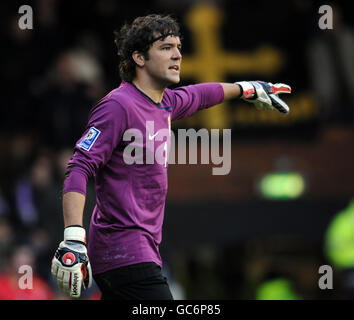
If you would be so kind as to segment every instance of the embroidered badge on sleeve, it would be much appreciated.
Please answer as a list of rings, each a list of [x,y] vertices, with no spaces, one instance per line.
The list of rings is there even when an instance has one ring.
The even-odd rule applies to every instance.
[[[86,135],[83,139],[77,146],[87,151],[89,151],[97,139],[101,131],[100,131],[94,127],[91,127]]]

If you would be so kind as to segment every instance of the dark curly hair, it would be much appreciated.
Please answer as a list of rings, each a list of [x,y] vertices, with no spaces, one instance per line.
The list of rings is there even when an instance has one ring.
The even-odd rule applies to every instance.
[[[150,14],[146,16],[136,18],[131,24],[126,23],[120,30],[114,32],[115,37],[114,41],[118,49],[117,53],[120,59],[119,66],[120,79],[131,82],[136,75],[136,64],[132,57],[132,52],[137,51],[144,54],[145,58],[149,60],[148,51],[152,44],[157,40],[161,40],[170,35],[181,37],[180,32],[180,28],[176,20],[169,15]]]

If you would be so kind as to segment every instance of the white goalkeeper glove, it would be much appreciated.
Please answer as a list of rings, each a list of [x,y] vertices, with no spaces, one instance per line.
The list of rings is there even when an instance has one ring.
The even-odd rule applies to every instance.
[[[70,226],[64,229],[64,240],[59,245],[52,260],[51,272],[54,278],[58,282],[58,287],[71,297],[75,298],[79,298],[81,294],[81,284],[86,289],[90,288],[92,284],[92,275],[91,266],[87,255],[86,242],[86,233],[84,228],[79,226]]]
[[[235,84],[239,85],[241,89],[241,98],[248,102],[253,103],[257,109],[264,109],[271,110],[274,108],[280,112],[285,114],[289,113],[290,109],[286,103],[278,97],[278,94],[285,93],[291,93],[291,86],[281,83],[274,84],[261,81],[242,81],[240,82],[236,82]]]

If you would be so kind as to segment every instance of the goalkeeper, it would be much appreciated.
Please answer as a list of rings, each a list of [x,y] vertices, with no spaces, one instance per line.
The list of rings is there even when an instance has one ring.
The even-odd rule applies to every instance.
[[[230,83],[205,83],[181,87],[171,90],[167,86],[179,83],[182,57],[179,25],[169,16],[149,15],[137,18],[130,24],[125,24],[117,34],[115,40],[120,60],[119,69],[122,83],[98,102],[90,113],[86,130],[76,144],[72,158],[68,163],[63,192],[64,237],[52,261],[52,274],[61,289],[70,296],[76,298],[80,297],[82,285],[86,288],[90,287],[93,276],[102,293],[102,299],[173,299],[166,278],[161,274],[162,261],[159,253],[167,187],[167,161],[140,164],[128,164],[124,155],[124,150],[128,143],[122,138],[127,129],[136,129],[145,134],[141,144],[143,156],[151,152],[155,154],[162,144],[168,143],[164,157],[168,159],[169,142],[160,137],[161,130],[170,130],[170,121],[187,117],[198,111],[221,103],[224,99],[241,98],[253,104],[259,109],[275,109],[282,113],[289,113],[289,107],[277,95],[281,93],[291,93],[288,85],[255,81]],[[88,243],[86,243],[86,231],[82,226],[87,180],[94,177],[96,188],[96,204],[91,218]],[[147,129],[146,121],[154,121],[154,131],[146,133]],[[154,140],[152,151],[148,140]]]

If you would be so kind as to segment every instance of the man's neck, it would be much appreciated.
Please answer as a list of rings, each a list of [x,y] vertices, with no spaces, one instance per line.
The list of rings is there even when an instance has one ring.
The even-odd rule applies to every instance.
[[[146,95],[153,101],[156,103],[160,103],[162,100],[165,88],[161,88],[157,86],[155,86],[144,81],[136,79],[135,78],[132,82],[136,87]]]

